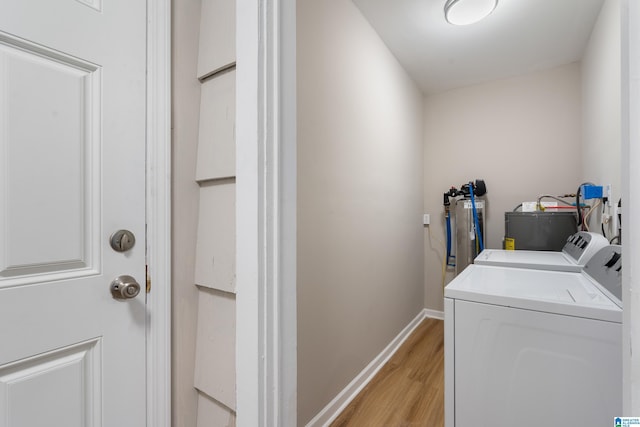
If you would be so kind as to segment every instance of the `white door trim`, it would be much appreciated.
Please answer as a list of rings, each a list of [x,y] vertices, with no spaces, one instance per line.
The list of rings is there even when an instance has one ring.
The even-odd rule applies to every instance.
[[[171,423],[171,244],[171,165],[170,98],[171,0],[147,0],[147,148],[147,205],[147,260],[151,282],[151,292],[147,294],[147,377],[147,427],[170,427]]]
[[[622,166],[622,195],[623,233],[622,240],[624,261],[623,276],[623,416],[637,416],[640,412],[640,352],[637,347],[640,337],[637,326],[640,321],[640,292],[638,288],[638,269],[640,265],[640,226],[635,214],[640,208],[640,191],[637,186],[640,181],[640,150],[638,144],[640,136],[640,124],[637,118],[640,113],[640,18],[640,5],[635,1],[625,0],[621,3],[622,7],[622,134],[621,162]]]
[[[296,348],[296,157],[295,0],[238,0],[236,34],[237,66],[236,77],[237,209],[236,213],[237,241],[236,359],[237,407],[237,425],[241,427],[296,425],[297,352]]]

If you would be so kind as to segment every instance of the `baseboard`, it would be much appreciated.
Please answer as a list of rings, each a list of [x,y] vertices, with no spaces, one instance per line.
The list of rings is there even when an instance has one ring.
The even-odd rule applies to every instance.
[[[443,311],[439,311],[427,309],[424,309],[423,312],[425,318],[432,318],[442,320],[444,320],[444,313]]]
[[[372,380],[375,375],[384,365],[398,349],[425,317],[443,318],[436,315],[444,316],[441,312],[427,310],[423,310],[397,335],[381,353],[377,356],[326,406],[305,426],[308,427],[325,427],[335,420],[338,416],[368,383]]]

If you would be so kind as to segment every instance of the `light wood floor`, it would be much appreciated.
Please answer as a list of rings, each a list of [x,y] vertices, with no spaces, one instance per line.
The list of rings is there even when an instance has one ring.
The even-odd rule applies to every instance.
[[[414,331],[387,363],[382,368],[371,381],[345,409],[331,425],[331,427],[357,426],[378,427],[440,427],[444,425],[444,341],[443,320],[425,319]]]

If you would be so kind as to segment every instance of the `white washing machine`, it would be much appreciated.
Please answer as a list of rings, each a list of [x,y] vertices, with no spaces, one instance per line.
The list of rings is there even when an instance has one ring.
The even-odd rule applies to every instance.
[[[580,272],[589,259],[602,248],[609,244],[605,237],[596,233],[582,231],[569,236],[561,252],[545,251],[515,250],[486,249],[475,258],[474,263],[483,265],[506,266],[547,270]]]
[[[622,352],[621,251],[619,246],[607,246],[595,254],[581,273],[476,265],[471,265],[445,288],[445,423],[446,427],[566,426],[605,426],[622,413]]]

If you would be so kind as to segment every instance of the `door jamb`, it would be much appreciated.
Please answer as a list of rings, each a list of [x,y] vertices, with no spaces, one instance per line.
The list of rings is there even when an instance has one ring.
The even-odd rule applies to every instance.
[[[297,425],[296,228],[296,54],[295,0],[236,0],[236,47],[237,55],[236,88],[236,196],[236,288],[236,357],[237,425],[269,427]]]
[[[146,218],[147,224],[146,235],[148,275],[151,280],[151,292],[146,294],[147,319],[146,342],[146,407],[148,427],[170,427],[171,423],[171,132],[170,128],[171,112],[171,38],[171,0],[147,0],[147,34],[146,157]]]
[[[623,310],[623,349],[622,353],[623,377],[623,391],[622,416],[633,416],[640,413],[640,369],[638,363],[640,359],[639,352],[632,347],[637,344],[640,335],[636,327],[640,318],[640,293],[637,288],[638,283],[637,274],[640,257],[639,231],[638,222],[633,214],[640,208],[640,194],[635,185],[640,181],[639,163],[640,165],[640,151],[637,144],[640,128],[637,118],[640,111],[640,86],[638,77],[640,73],[640,37],[637,32],[640,25],[640,8],[637,2],[629,0],[622,0],[621,6],[622,30],[621,34],[622,66],[622,142],[621,150],[622,166],[622,217],[625,225],[622,243],[624,258],[624,266],[622,270]]]

